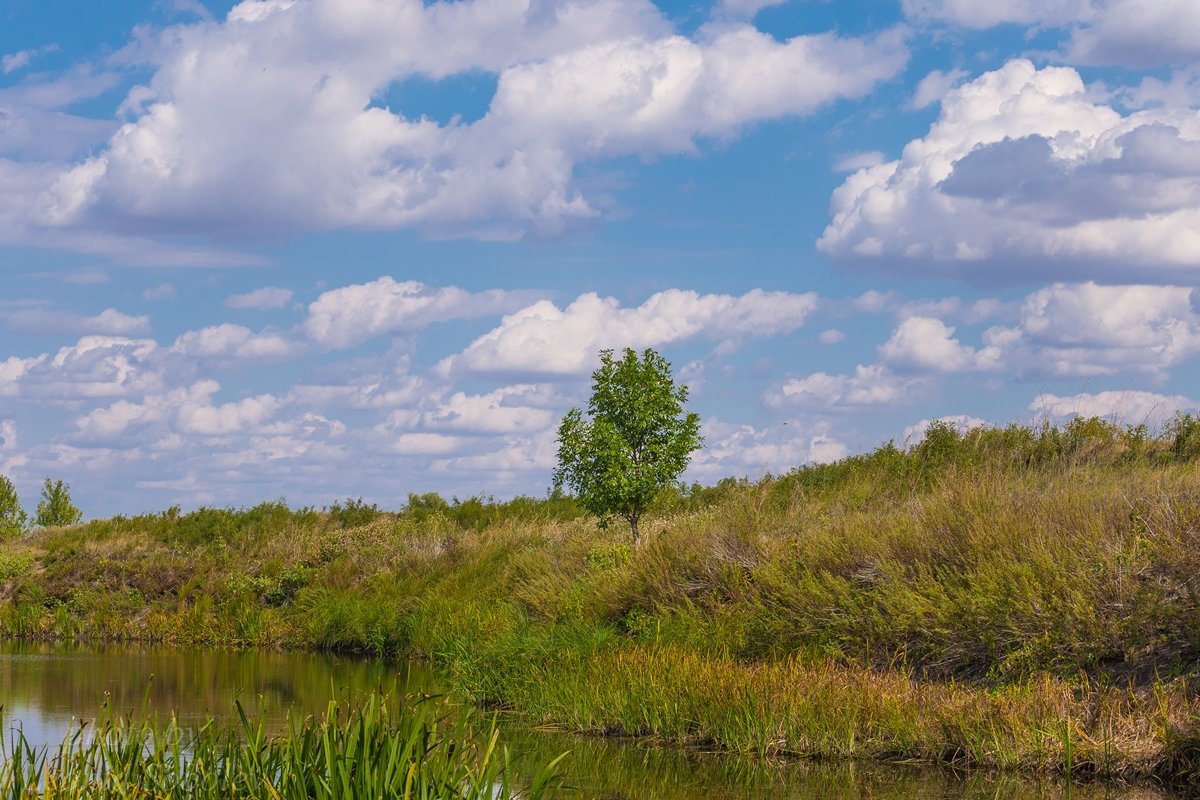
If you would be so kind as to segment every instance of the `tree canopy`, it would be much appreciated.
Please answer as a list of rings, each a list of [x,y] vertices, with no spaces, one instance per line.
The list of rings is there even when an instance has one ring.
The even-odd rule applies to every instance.
[[[16,537],[28,530],[28,517],[21,504],[12,481],[6,476],[0,475],[0,539]]]
[[[558,465],[554,477],[555,487],[569,486],[582,506],[606,524],[613,515],[624,518],[630,525],[635,544],[639,537],[638,521],[663,488],[673,484],[688,465],[692,453],[703,445],[697,413],[683,411],[689,389],[674,384],[669,362],[651,348],[640,354],[628,347],[618,361],[612,349],[600,351],[601,366],[592,374],[593,384],[586,417],[579,408],[571,408],[558,428]]]
[[[38,504],[35,520],[36,524],[41,527],[57,527],[77,524],[82,518],[82,511],[72,503],[69,492],[69,486],[61,480],[53,482],[47,477],[44,483],[41,498]]]

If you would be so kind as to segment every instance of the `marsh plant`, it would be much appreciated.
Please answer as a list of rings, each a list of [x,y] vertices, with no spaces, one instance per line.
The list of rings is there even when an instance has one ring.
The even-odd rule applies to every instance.
[[[556,757],[518,784],[495,725],[480,732],[472,728],[468,715],[436,699],[404,704],[376,694],[352,705],[331,702],[323,717],[291,718],[282,734],[270,735],[262,720],[252,720],[238,703],[239,725],[228,730],[211,721],[197,730],[184,730],[173,717],[163,725],[152,720],[115,717],[107,710],[93,726],[79,725],[56,748],[32,747],[18,728],[0,749],[0,795],[16,799],[33,798],[261,798],[325,800],[387,797],[408,800],[539,800],[555,796],[560,780],[556,769],[564,756]]]

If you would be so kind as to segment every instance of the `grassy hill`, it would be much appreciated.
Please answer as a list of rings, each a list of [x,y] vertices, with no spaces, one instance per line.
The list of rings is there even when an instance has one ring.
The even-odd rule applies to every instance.
[[[644,524],[645,542],[634,550],[620,526],[601,530],[567,498],[445,501],[435,495],[415,496],[396,514],[352,501],[320,511],[270,503],[243,510],[209,509],[97,521],[0,543],[0,635],[349,650],[434,659],[457,687],[483,704],[511,708],[541,722],[582,730],[767,754],[915,759],[993,767],[1177,779],[1200,775],[1200,420],[1184,415],[1160,432],[1118,427],[1099,419],[1077,420],[1063,428],[1014,426],[960,433],[939,424],[913,449],[895,447],[754,482],[732,480],[670,493]]]

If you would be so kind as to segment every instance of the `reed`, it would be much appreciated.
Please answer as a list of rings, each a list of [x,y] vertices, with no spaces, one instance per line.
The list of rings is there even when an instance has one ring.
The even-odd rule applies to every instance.
[[[13,798],[270,798],[403,798],[407,800],[485,800],[519,798],[538,800],[554,796],[561,781],[557,771],[562,755],[541,767],[527,780],[518,784],[495,725],[480,733],[472,729],[468,715],[447,710],[446,704],[428,700],[404,706],[376,693],[349,706],[332,701],[321,718],[290,719],[283,734],[269,735],[262,720],[252,720],[238,704],[239,727],[225,730],[210,722],[196,730],[183,730],[174,718],[162,725],[150,719],[115,718],[106,710],[94,727],[79,725],[57,748],[34,748],[18,729],[7,744],[0,745],[0,795]]]

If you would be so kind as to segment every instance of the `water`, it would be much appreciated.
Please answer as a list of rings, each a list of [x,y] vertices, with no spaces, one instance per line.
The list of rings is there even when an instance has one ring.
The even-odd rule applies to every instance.
[[[0,700],[5,738],[18,726],[33,744],[57,745],[80,719],[92,719],[104,701],[117,713],[175,714],[183,726],[197,726],[211,717],[232,722],[236,698],[250,711],[263,713],[271,725],[282,725],[287,713],[320,714],[332,698],[346,698],[376,689],[437,693],[437,675],[425,665],[392,663],[327,655],[249,651],[187,650],[130,646],[91,647],[0,642]],[[530,729],[513,714],[500,717],[503,739],[517,755],[517,765],[544,764],[565,750],[572,752],[565,765],[572,788],[563,795],[574,800],[847,800],[929,800],[933,798],[975,798],[993,800],[1165,800],[1168,796],[1148,787],[1073,786],[976,773],[963,776],[924,768],[882,767],[859,764],[778,763],[650,747],[633,742],[587,738]]]

